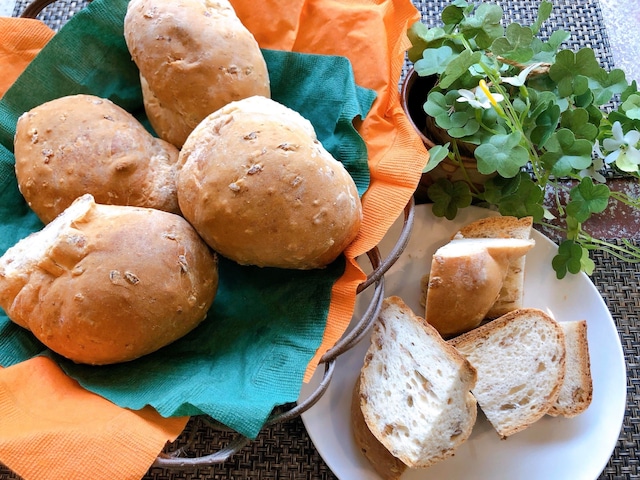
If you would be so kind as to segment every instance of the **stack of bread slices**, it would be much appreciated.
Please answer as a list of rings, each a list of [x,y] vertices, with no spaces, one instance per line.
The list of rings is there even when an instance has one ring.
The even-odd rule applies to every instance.
[[[397,296],[386,298],[374,326],[371,341],[352,396],[352,425],[355,443],[383,479],[398,479],[407,468],[425,468],[452,455],[471,435],[479,407],[502,439],[528,428],[545,415],[572,417],[586,410],[591,402],[592,390],[586,321],[567,319],[559,322],[541,309],[523,307],[525,254],[532,247],[530,218],[490,217],[469,224],[456,233],[448,243],[434,253],[428,281],[424,282],[425,318],[418,316]]]

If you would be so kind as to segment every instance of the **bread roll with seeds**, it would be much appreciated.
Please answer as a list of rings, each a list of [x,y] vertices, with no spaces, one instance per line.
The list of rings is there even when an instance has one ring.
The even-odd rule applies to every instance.
[[[98,203],[105,204],[138,206],[179,213],[176,190],[178,151],[176,147],[151,135],[132,115],[109,100],[90,95],[79,94],[59,98],[40,105],[25,113],[18,119],[14,145],[18,186],[30,207],[44,223],[50,222],[80,196],[87,193],[92,194]]]
[[[180,154],[181,169],[178,181],[178,201],[184,216],[215,251],[241,264],[294,269],[310,269],[323,267],[335,260],[357,235],[362,219],[362,208],[355,183],[344,166],[325,149],[317,139],[311,123],[296,112],[270,99],[263,97],[251,97],[230,104],[211,114],[191,133]]]
[[[253,36],[240,20],[228,0],[183,0],[170,2],[162,0],[131,0],[124,21],[124,38],[145,84],[143,90],[144,100],[150,122],[160,137],[181,148],[189,134],[206,116],[230,102],[255,95],[270,96],[270,85],[266,63],[258,44]],[[179,124],[171,121],[178,118]]]
[[[218,281],[216,257],[182,216],[154,209],[126,206],[98,205],[89,194],[79,198],[47,226],[17,243],[0,258],[0,305],[12,321],[29,330],[50,349],[76,362],[99,365],[128,361],[152,352],[176,340],[195,328],[204,319],[216,293]]]

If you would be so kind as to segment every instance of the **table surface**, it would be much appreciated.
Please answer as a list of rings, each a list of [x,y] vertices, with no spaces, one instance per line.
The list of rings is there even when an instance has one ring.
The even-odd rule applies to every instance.
[[[592,279],[611,312],[618,329],[625,356],[627,371],[627,409],[617,445],[609,462],[598,479],[640,479],[640,412],[638,404],[640,397],[640,325],[638,318],[640,306],[640,264],[633,265],[624,263],[605,253],[594,251],[593,258],[597,266]],[[306,432],[301,418],[267,427],[254,441],[225,463],[191,470],[170,470],[152,466],[144,480],[232,478],[273,479],[277,478],[304,479],[336,479],[334,475],[319,455]],[[574,46],[591,46],[605,68],[621,67],[629,78],[640,80],[640,37],[637,33],[640,22],[640,0],[556,0],[553,5],[563,13],[553,17],[552,22],[571,32]],[[640,244],[640,217],[618,209],[604,216],[605,220],[593,225],[599,235],[612,239],[623,237]],[[229,434],[214,431],[209,425],[193,419],[188,430],[195,432],[193,446],[197,454],[215,452],[229,440]],[[55,30],[59,29],[72,15],[86,4],[86,0],[64,0],[47,7],[39,17]],[[498,1],[508,16],[531,15],[539,3],[528,0]],[[428,25],[438,21],[437,13],[450,2],[414,0]],[[18,16],[29,2],[25,0],[0,0],[0,15]],[[636,182],[621,180],[618,185],[637,195],[638,187]],[[0,479],[19,479],[16,475],[0,465]],[[186,434],[178,439],[177,445],[186,442]]]

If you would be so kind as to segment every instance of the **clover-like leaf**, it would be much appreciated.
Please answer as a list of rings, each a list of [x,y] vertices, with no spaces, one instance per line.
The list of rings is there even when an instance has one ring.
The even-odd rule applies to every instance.
[[[534,23],[531,28],[534,34],[539,33],[542,23],[547,20],[550,16],[552,12],[553,5],[551,1],[542,0],[538,8],[536,19]]]
[[[535,127],[531,130],[530,137],[532,141],[539,147],[544,147],[547,142],[551,137],[557,128],[561,113],[560,107],[551,101],[540,111],[535,118]]]
[[[583,256],[586,252],[588,258],[588,252],[578,243],[572,240],[566,240],[559,245],[558,252],[552,259],[552,266],[558,279],[561,279],[565,277],[567,273],[577,274],[582,270],[583,264]]]
[[[422,171],[422,173],[426,173],[432,170],[444,160],[448,157],[449,153],[449,143],[446,143],[444,146],[440,145],[435,145],[429,149],[429,159],[426,165]]]
[[[536,184],[526,172],[520,172],[516,177],[506,179],[501,177],[495,177],[486,181],[483,196],[486,201],[497,206],[502,215],[513,216],[521,218],[525,216],[532,216],[534,221],[540,221],[544,215],[544,209],[542,205],[544,200],[544,193],[540,186]]]
[[[535,53],[531,46],[534,36],[531,27],[524,27],[516,23],[511,23],[506,29],[505,36],[497,38],[491,45],[491,49],[494,54],[523,64],[529,62]]]
[[[423,57],[414,63],[414,69],[419,76],[428,76],[442,74],[445,70],[448,64],[455,58],[454,53],[451,47],[446,45],[444,45],[437,48],[428,48],[424,50]]]
[[[572,110],[568,110],[562,113],[560,124],[561,127],[566,128],[573,132],[576,138],[582,138],[590,141],[594,141],[598,133],[598,128],[589,122],[590,118],[587,110],[583,108],[577,108]]]
[[[558,92],[560,96],[565,97],[572,95],[581,95],[585,93],[589,87],[588,79],[596,77],[599,73],[601,68],[592,49],[588,48],[583,48],[576,53],[570,50],[562,50],[557,53],[555,62],[550,68],[548,73],[551,79],[558,84]]]
[[[490,174],[495,172],[504,177],[514,177],[529,160],[528,151],[520,143],[522,138],[520,133],[516,132],[508,134],[500,134],[492,135],[489,140],[476,148],[474,155],[477,161],[478,171],[483,174]]]
[[[427,193],[433,204],[432,210],[435,216],[440,217],[444,217],[450,220],[455,218],[459,208],[463,208],[467,207],[471,204],[472,198],[469,185],[463,181],[452,182],[448,179],[440,178],[428,188]]]
[[[445,89],[449,87],[458,79],[468,72],[469,68],[478,62],[481,58],[482,54],[479,52],[471,52],[467,50],[463,50],[460,54],[456,56],[448,63],[441,76],[439,82],[440,87]]]
[[[570,200],[566,207],[567,214],[575,218],[577,222],[584,223],[592,214],[603,212],[607,207],[611,193],[609,187],[604,184],[594,184],[592,178],[584,177],[579,184],[570,190]]]
[[[632,94],[623,102],[620,108],[624,113],[627,117],[633,120],[640,120],[640,94]]]
[[[503,13],[502,8],[496,4],[491,3],[481,3],[476,10],[474,15],[468,16],[464,21],[460,23],[460,32],[468,39],[474,39],[480,49],[488,49],[495,39],[503,35],[504,29],[501,24]]]
[[[608,72],[604,68],[600,68],[591,78],[589,85],[593,93],[593,104],[600,106],[609,103],[615,95],[620,94],[626,89],[628,85],[625,74],[621,69],[614,69]]]
[[[593,143],[585,139],[576,139],[573,132],[565,128],[561,128],[552,135],[546,145],[547,152],[542,155],[540,159],[547,169],[551,171],[554,176],[561,177],[568,175],[573,171],[580,171],[589,167],[592,162],[592,157]]]

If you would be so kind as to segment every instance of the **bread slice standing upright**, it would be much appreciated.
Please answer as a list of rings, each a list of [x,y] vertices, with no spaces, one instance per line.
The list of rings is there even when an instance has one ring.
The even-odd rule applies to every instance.
[[[587,324],[586,320],[559,322],[565,334],[565,342],[567,354],[565,378],[557,400],[548,413],[553,416],[573,417],[585,411],[591,403],[593,392],[592,378],[590,368],[590,358],[587,337]]]
[[[520,218],[512,216],[495,216],[480,219],[462,227],[453,238],[503,238],[530,239],[533,221],[532,216]],[[486,314],[486,318],[496,318],[523,306],[525,263],[525,255],[511,260],[498,298]]]
[[[476,382],[476,372],[466,359],[443,340],[436,330],[419,317],[398,297],[385,298],[379,317],[374,323],[370,346],[367,352],[360,375],[359,403],[364,419],[372,434],[393,455],[409,467],[416,468],[427,467],[453,454],[458,446],[467,439],[476,420],[477,404],[470,392]],[[364,454],[368,455],[371,451],[365,449]]]
[[[501,437],[505,438],[523,430],[545,415],[556,402],[565,376],[565,361],[566,354],[563,331],[558,322],[541,310],[529,308],[513,311],[478,328],[450,340],[449,343],[460,351],[477,371],[477,382],[472,392],[485,415]]]

